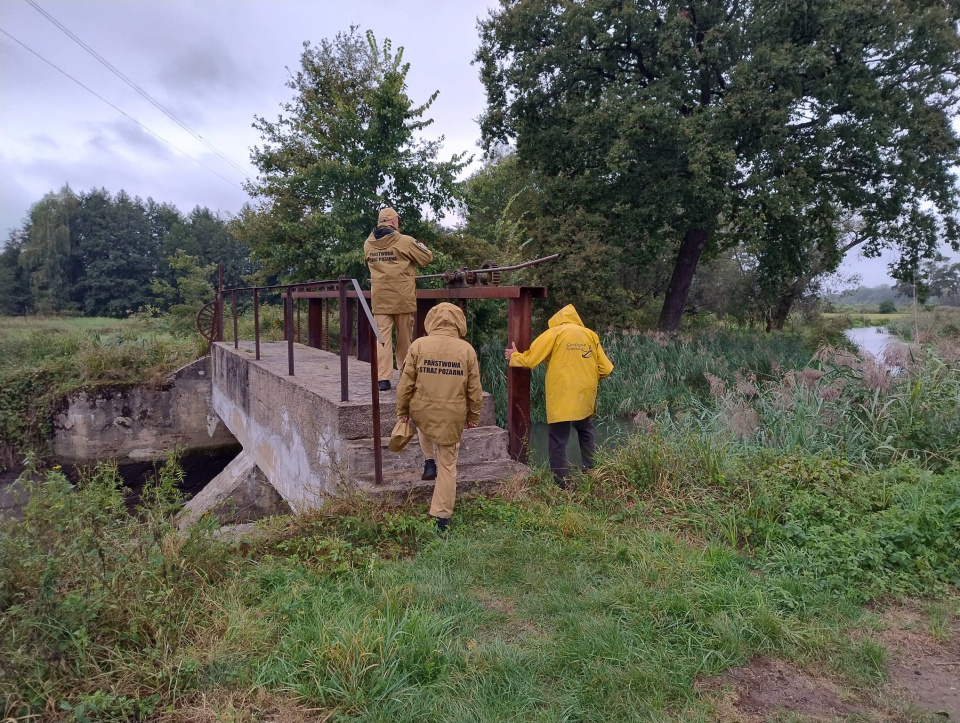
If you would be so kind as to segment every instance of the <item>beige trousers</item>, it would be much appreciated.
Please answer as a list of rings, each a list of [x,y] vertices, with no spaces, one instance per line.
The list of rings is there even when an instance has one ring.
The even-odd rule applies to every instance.
[[[397,332],[396,356],[398,369],[402,369],[412,339],[415,320],[415,312],[401,314],[375,314],[374,318],[381,335],[386,343],[378,346],[378,375],[380,381],[391,381],[394,367],[393,358],[392,333],[393,327],[396,326]]]
[[[450,518],[453,511],[456,495],[457,462],[460,444],[446,445],[436,444],[425,435],[422,431],[418,430],[418,437],[425,459],[435,459],[438,471],[429,514],[434,517],[443,518]]]

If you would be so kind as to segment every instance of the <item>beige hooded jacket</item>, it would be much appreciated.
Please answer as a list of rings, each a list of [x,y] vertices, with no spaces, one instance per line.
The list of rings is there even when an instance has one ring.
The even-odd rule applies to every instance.
[[[374,314],[401,314],[416,312],[416,290],[415,279],[417,266],[423,266],[433,261],[433,254],[425,245],[388,226],[380,226],[366,238],[364,246],[364,255],[371,274],[372,310]]]
[[[431,309],[424,320],[428,336],[415,340],[410,347],[397,390],[397,418],[411,417],[419,429],[437,444],[447,445],[459,443],[466,423],[478,424],[483,403],[477,356],[472,346],[462,338],[466,333],[466,322],[463,312],[455,305],[444,302]]]

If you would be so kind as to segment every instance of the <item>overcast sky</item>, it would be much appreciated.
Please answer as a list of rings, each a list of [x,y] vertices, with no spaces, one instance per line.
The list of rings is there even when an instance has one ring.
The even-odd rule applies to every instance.
[[[441,92],[428,114],[436,121],[426,132],[429,137],[445,136],[444,157],[466,150],[479,156],[477,122],[485,103],[477,67],[470,64],[478,43],[477,18],[485,16],[496,0],[125,0],[34,0],[39,6],[253,177],[248,150],[261,139],[251,126],[255,114],[274,118],[293,92],[285,86],[288,68],[297,69],[303,41],[317,42],[356,25],[405,48],[404,58],[411,63],[408,91],[415,102],[423,102],[435,89]],[[198,204],[232,215],[249,199],[241,187],[244,175],[182,129],[79,46],[25,0],[0,0],[0,28],[211,170],[174,149],[1,33],[0,39],[0,243],[24,218],[30,205],[67,182],[76,192],[98,187],[176,204],[185,213]],[[885,271],[889,259],[867,260],[850,258],[841,272],[861,274],[865,284],[890,283]]]

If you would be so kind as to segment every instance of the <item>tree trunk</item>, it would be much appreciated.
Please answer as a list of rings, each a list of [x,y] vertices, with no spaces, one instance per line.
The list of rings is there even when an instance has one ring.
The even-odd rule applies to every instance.
[[[706,229],[689,229],[686,233],[678,253],[671,281],[665,296],[658,326],[661,331],[674,332],[679,329],[680,324],[694,274],[707,242],[708,234]]]
[[[767,320],[767,325],[766,330],[768,333],[775,330],[780,332],[784,327],[793,304],[798,294],[797,286],[795,283],[780,295],[775,305],[771,310]]]

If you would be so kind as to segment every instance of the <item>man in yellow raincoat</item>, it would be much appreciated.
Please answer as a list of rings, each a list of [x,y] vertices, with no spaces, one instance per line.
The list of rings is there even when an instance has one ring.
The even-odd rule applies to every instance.
[[[546,384],[546,407],[549,437],[549,455],[551,468],[558,485],[566,488],[569,472],[566,450],[571,425],[577,430],[584,470],[593,467],[596,448],[593,420],[599,380],[606,378],[613,370],[613,365],[602,349],[597,334],[584,326],[573,305],[566,305],[548,321],[548,330],[536,338],[527,352],[519,352],[514,343],[504,351],[510,366],[533,369],[543,361],[547,361]]]
[[[428,474],[431,461],[436,481],[429,515],[436,518],[439,531],[445,532],[452,513],[456,495],[457,461],[463,429],[478,426],[483,403],[478,361],[474,348],[464,339],[467,330],[465,317],[460,307],[444,302],[433,307],[425,317],[426,336],[413,341],[404,363],[397,391],[396,413],[399,420],[412,419],[418,429],[419,440],[425,457],[424,479],[432,479]]]
[[[378,366],[379,390],[385,391],[390,389],[394,364],[392,344],[393,326],[397,329],[396,359],[398,368],[401,368],[412,339],[417,305],[415,279],[417,266],[428,265],[433,259],[433,255],[426,245],[399,232],[399,217],[394,209],[388,207],[379,211],[377,227],[367,238],[364,245],[364,255],[371,274],[371,305],[375,320],[385,343],[378,348]]]

